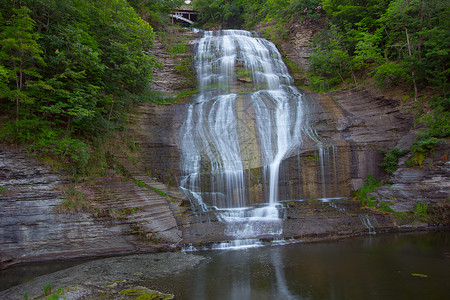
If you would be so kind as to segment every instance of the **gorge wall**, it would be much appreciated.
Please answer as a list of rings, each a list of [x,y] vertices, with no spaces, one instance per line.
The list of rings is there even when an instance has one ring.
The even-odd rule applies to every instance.
[[[0,151],[0,186],[5,188],[0,193],[0,268],[16,263],[36,260],[57,259],[179,249],[183,243],[208,243],[227,239],[225,225],[210,215],[192,213],[189,201],[178,190],[180,174],[180,129],[183,123],[186,106],[189,99],[185,98],[176,104],[164,105],[141,103],[129,115],[129,129],[124,135],[132,139],[137,149],[135,164],[123,153],[112,153],[118,165],[128,173],[127,178],[114,174],[77,185],[98,210],[66,211],[58,209],[68,198],[66,186],[69,182],[66,176],[29,157],[22,151],[1,145]],[[386,175],[380,166],[383,157],[378,150],[395,146],[405,148],[412,144],[414,136],[412,115],[405,110],[400,100],[384,96],[363,88],[321,94],[305,93],[303,98],[310,111],[309,120],[328,150],[323,153],[311,148],[285,159],[280,167],[281,199],[311,200],[324,197],[343,196],[350,197],[369,174],[379,177]],[[354,199],[333,202],[307,201],[302,202],[288,201],[283,204],[286,210],[282,237],[308,238],[346,236],[374,231],[398,230],[398,222],[389,214],[368,208],[360,208]],[[420,169],[407,168],[402,160],[401,167],[390,180],[391,185],[383,187],[373,194],[383,201],[394,201],[394,208],[402,211],[411,211],[417,201],[439,203],[443,218],[440,222],[448,224],[448,197],[450,193],[448,147],[444,145],[436,153],[431,166]],[[178,77],[171,56],[156,43],[156,47],[165,63],[164,70],[156,74],[156,90],[173,95],[179,92]],[[290,58],[306,66],[309,51],[308,44],[316,27],[307,28],[300,34],[300,27],[292,31],[291,37],[294,47],[280,46]],[[256,196],[263,189],[255,183],[253,190]],[[244,90],[247,83],[241,80],[239,86]],[[326,191],[321,187],[324,180],[328,183]],[[321,166],[327,158],[326,172]],[[257,173],[259,167],[255,166],[251,171]]]

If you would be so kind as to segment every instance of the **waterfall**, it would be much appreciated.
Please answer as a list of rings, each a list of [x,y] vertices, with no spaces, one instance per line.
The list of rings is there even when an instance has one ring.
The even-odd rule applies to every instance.
[[[237,239],[245,239],[263,235],[280,235],[282,231],[280,219],[279,191],[280,169],[282,161],[290,155],[298,154],[304,143],[319,145],[315,149],[320,149],[322,176],[324,178],[323,163],[323,148],[315,132],[308,124],[307,113],[302,94],[292,85],[293,81],[274,44],[250,32],[239,30],[224,30],[215,32],[206,32],[196,45],[196,68],[200,91],[188,108],[184,124],[181,130],[182,172],[181,188],[189,198],[197,212],[214,210],[218,212],[218,219],[227,223],[226,234]]]

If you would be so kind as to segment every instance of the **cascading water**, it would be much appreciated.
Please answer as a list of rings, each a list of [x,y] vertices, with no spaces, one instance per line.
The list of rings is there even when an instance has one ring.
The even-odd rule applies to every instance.
[[[316,149],[322,149],[314,130],[308,126],[306,110],[302,100],[302,95],[292,84],[292,80],[282,59],[274,44],[247,31],[235,30],[225,30],[216,32],[206,32],[197,44],[196,65],[200,91],[194,102],[189,105],[185,121],[181,133],[182,163],[182,175],[181,188],[189,198],[197,212],[216,210],[219,220],[227,223],[226,235],[233,239],[247,239],[270,235],[280,235],[282,231],[280,218],[281,212],[279,201],[279,183],[280,165],[284,159],[300,149],[304,143],[316,144]]]

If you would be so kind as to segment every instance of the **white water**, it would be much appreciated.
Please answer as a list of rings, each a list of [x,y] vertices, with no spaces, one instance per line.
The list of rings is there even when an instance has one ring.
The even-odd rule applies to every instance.
[[[181,187],[198,211],[217,210],[219,220],[227,223],[226,234],[233,238],[246,240],[259,236],[280,235],[282,231],[279,207],[279,180],[280,166],[283,160],[302,146],[305,138],[318,143],[317,134],[308,125],[301,93],[292,85],[292,79],[279,53],[273,43],[255,36],[251,32],[236,30],[227,30],[216,32],[206,32],[197,44],[196,67],[200,91],[194,102],[189,107],[181,133],[182,157],[182,171],[184,176],[181,182]],[[258,181],[265,186],[265,190],[257,195],[253,193],[251,182]],[[260,178],[252,177],[252,170],[260,168],[262,174]],[[256,208],[250,205],[256,202],[264,204]],[[240,78],[246,82],[236,85]],[[320,154],[323,159],[323,151],[320,145]]]
[[[369,234],[376,234],[375,228],[374,225],[378,225],[377,220],[374,216],[372,216],[365,214],[361,214],[360,213],[359,218],[363,226],[367,228]]]

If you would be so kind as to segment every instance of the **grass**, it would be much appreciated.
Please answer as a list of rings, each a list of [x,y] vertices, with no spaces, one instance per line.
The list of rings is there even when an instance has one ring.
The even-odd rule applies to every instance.
[[[428,208],[428,204],[424,203],[423,203],[420,201],[419,200],[414,208],[413,213],[416,217],[417,217],[421,219],[426,219],[428,216],[428,211],[427,213]]]
[[[9,191],[8,188],[2,185],[0,185],[0,195],[4,195]]]
[[[135,179],[136,184],[140,187],[142,188],[146,187],[146,184],[140,180],[139,179]]]
[[[360,206],[364,206],[371,207],[375,206],[378,202],[376,198],[373,196],[368,196],[368,194],[372,192],[377,188],[382,185],[382,182],[378,180],[371,175],[370,175],[364,180],[365,184],[359,189],[355,192],[355,197],[361,200],[360,202]]]
[[[158,291],[148,289],[148,288],[147,288],[139,286],[131,288],[121,291],[121,294],[129,296],[138,296],[134,299],[139,300],[158,300],[171,299],[175,296],[170,294],[165,294]]]
[[[70,186],[64,191],[66,198],[65,196],[65,201],[60,204],[57,206],[60,210],[77,212],[80,211],[89,211],[91,210],[91,206],[90,202],[86,199],[85,195],[75,187],[74,186]]]
[[[183,99],[191,96],[199,92],[199,89],[194,89],[192,90],[179,93],[176,97],[176,99]]]
[[[109,214],[113,217],[116,217],[123,218],[133,214],[139,211],[142,211],[142,208],[137,207],[134,207],[130,208],[112,209],[109,210]]]

